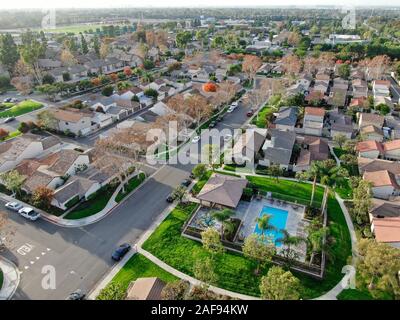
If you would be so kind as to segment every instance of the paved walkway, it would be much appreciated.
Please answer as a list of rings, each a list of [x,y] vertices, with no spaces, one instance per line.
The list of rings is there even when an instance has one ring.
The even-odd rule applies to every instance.
[[[20,280],[20,274],[18,269],[15,264],[8,260],[0,256],[0,268],[3,273],[3,283],[0,289],[0,300],[7,300],[11,299],[17,288]]]

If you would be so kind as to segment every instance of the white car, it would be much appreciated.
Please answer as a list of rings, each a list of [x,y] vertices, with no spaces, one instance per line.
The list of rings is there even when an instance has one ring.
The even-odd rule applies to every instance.
[[[235,107],[231,106],[230,106],[227,111],[227,113],[230,113],[234,111],[235,109]]]
[[[232,139],[232,135],[230,134],[226,134],[223,139],[224,139],[225,143],[226,142]]]
[[[40,216],[40,214],[34,211],[32,208],[28,207],[24,207],[18,211],[20,215],[27,219],[31,220],[32,221],[36,221]]]
[[[15,211],[19,212],[18,211],[24,207],[20,204],[16,202],[9,202],[5,204],[6,207],[14,211]]]
[[[196,143],[200,141],[200,136],[196,136],[192,139],[192,143]]]

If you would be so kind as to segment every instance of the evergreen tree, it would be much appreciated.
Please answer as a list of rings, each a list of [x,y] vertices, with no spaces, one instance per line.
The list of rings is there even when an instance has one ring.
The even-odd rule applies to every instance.
[[[6,33],[6,34],[0,36],[0,63],[4,65],[10,73],[12,73],[14,69],[15,65],[19,58],[19,55],[17,47],[10,33]]]

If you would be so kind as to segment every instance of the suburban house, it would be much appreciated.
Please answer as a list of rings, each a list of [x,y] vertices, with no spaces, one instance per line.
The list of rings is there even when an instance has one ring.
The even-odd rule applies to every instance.
[[[243,193],[243,189],[247,186],[248,181],[246,179],[214,173],[198,194],[196,198],[200,200],[200,205],[206,205],[212,207],[221,207],[236,208],[241,198]]]
[[[328,91],[329,85],[329,81],[324,81],[316,80],[313,87],[313,91],[316,92],[322,93],[324,96]]]
[[[57,109],[52,112],[57,122],[55,129],[62,132],[70,132],[76,135],[81,135],[83,136],[88,134],[92,131],[93,127],[92,118],[93,120],[93,113],[83,112],[77,109],[69,108],[64,109]]]
[[[326,141],[318,137],[310,136],[305,136],[302,141],[298,141],[301,143],[301,150],[293,168],[293,171],[297,172],[300,171],[306,171],[310,168],[312,161],[320,161],[329,159],[330,155],[329,145]]]
[[[375,236],[376,241],[386,243],[400,249],[400,203],[396,202],[390,202],[378,199],[373,199],[373,205],[371,209],[369,214],[371,226],[371,230]]]
[[[51,189],[55,189],[60,185],[64,184],[64,180],[82,170],[85,170],[89,164],[89,155],[70,149],[63,149],[40,159],[34,159],[24,160],[20,165],[15,168],[20,174],[25,176],[26,178],[21,188],[28,193],[32,193],[40,186],[45,186]]]
[[[356,149],[359,157],[362,157],[372,159],[376,159],[383,155],[383,148],[381,143],[377,141],[373,140],[369,140],[365,141],[357,142]]]
[[[328,113],[329,119],[330,129],[330,133],[332,138],[340,134],[344,135],[347,139],[351,139],[353,134],[353,125],[351,117],[338,112],[338,110],[334,110],[334,111]]]
[[[325,112],[325,108],[310,107],[306,107],[305,110],[303,122],[303,126],[304,132],[307,135],[311,135],[322,136],[322,131],[324,123]]]
[[[383,130],[374,125],[366,125],[368,126],[363,126],[360,130],[361,137],[365,140],[373,140],[381,142],[384,138],[384,134]]]
[[[267,139],[262,147],[264,158],[259,161],[260,165],[268,166],[273,165],[279,165],[281,169],[291,170],[291,161],[293,149],[296,139],[296,134],[292,131],[286,131],[275,129],[269,129],[267,135]]]
[[[61,146],[61,141],[57,138],[53,136],[42,136],[30,134],[26,134],[9,140],[0,144],[0,172],[8,171],[13,169],[24,160],[27,159],[37,158],[59,149]]]
[[[396,161],[400,160],[400,139],[396,139],[396,140],[387,141],[384,143],[383,144],[383,154],[385,159],[387,160],[391,160]]]
[[[393,196],[398,196],[400,193],[400,187],[396,179],[395,175],[387,170],[379,170],[377,171],[366,171],[363,175],[363,179],[371,183],[372,188],[372,192],[374,197],[382,199],[389,199]]]
[[[367,98],[368,96],[368,87],[367,82],[361,79],[356,79],[352,80],[352,93],[353,99],[362,98]]]
[[[240,164],[244,164],[244,162],[253,163],[255,162],[255,158],[258,153],[263,145],[267,134],[267,129],[261,129],[255,128],[257,129],[247,129],[245,133],[240,136],[233,147],[232,154],[232,159],[235,163]]]
[[[297,120],[297,107],[281,107],[278,114],[276,114],[276,118],[274,122],[276,128],[281,130],[292,131],[294,130]]]
[[[367,98],[365,97],[359,97],[355,98],[352,98],[350,102],[348,107],[356,111],[363,112],[370,109],[369,103]]]
[[[372,83],[372,89],[374,97],[381,96],[385,97],[390,96],[390,88],[391,84],[389,80],[374,80]]]

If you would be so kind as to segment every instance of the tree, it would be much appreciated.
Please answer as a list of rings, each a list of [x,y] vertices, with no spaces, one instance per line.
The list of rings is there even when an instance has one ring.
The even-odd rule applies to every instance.
[[[301,285],[299,280],[295,277],[294,277],[290,271],[286,271],[279,267],[273,266],[268,272],[266,276],[262,277],[261,281],[260,288],[261,295],[263,299],[274,300],[298,300],[300,296]]]
[[[97,35],[95,35],[93,39],[93,48],[94,50],[98,57],[99,55],[100,57],[100,44],[99,39]]]
[[[107,43],[103,41],[100,46],[99,53],[101,59],[105,59],[108,55],[110,52],[110,48],[108,44],[109,43]]]
[[[201,158],[203,163],[207,163],[211,167],[213,171],[219,165],[220,161],[220,149],[218,145],[214,144],[207,144],[203,146],[202,151]]]
[[[72,53],[69,49],[65,49],[61,51],[60,59],[64,66],[69,67],[73,66],[73,65],[77,64],[77,60],[76,59]]]
[[[298,258],[298,255],[296,250],[294,249],[302,242],[306,240],[299,236],[294,236],[289,233],[286,229],[283,229],[279,231],[284,235],[282,237],[277,239],[276,242],[281,243],[286,247],[282,250],[282,254],[286,259],[286,266],[290,266],[292,262]]]
[[[257,71],[261,66],[262,64],[262,60],[258,57],[254,55],[246,55],[243,60],[242,65],[242,71],[247,74],[247,75],[250,80],[253,79]]]
[[[231,216],[232,216],[236,213],[233,210],[229,209],[222,209],[224,210],[212,211],[211,216],[219,222],[220,222],[221,225],[220,230],[221,239],[224,239],[224,228],[225,224]]]
[[[271,176],[275,177],[277,183],[278,181],[279,183],[279,176],[281,176],[283,172],[279,165],[272,165],[268,168],[268,172]]]
[[[256,262],[257,266],[255,272],[257,274],[259,274],[260,268],[264,268],[265,264],[272,262],[272,257],[276,254],[276,250],[274,245],[269,243],[265,243],[258,235],[252,234],[245,239],[242,249],[244,256]]]
[[[12,171],[5,172],[1,174],[0,173],[0,178],[5,187],[14,194],[19,194],[23,183],[26,177],[22,175],[16,170],[10,170]]]
[[[350,65],[345,63],[339,65],[338,70],[338,74],[341,78],[346,79],[348,79],[350,75]]]
[[[293,54],[290,54],[282,58],[282,65],[285,72],[291,75],[298,75],[301,69],[301,62],[298,56],[297,56]]]
[[[214,261],[210,258],[208,257],[202,260],[200,259],[196,259],[194,266],[193,271],[195,278],[201,281],[205,284],[207,285],[211,285],[216,284],[218,280],[218,276],[215,272],[215,268]]]
[[[9,32],[0,36],[0,64],[4,65],[9,73],[12,74],[14,71],[15,66],[20,57],[17,46],[14,41],[12,36]]]
[[[173,192],[174,196],[174,198],[179,200],[179,203],[181,203],[186,194],[186,189],[185,187],[180,185],[175,188]]]
[[[187,44],[192,40],[192,33],[189,31],[181,31],[176,34],[176,44],[178,48],[186,48]]]
[[[122,300],[124,299],[126,295],[126,291],[122,283],[115,282],[111,282],[111,283],[101,290],[100,294],[96,297],[96,300]]]
[[[360,180],[358,185],[353,191],[353,207],[351,211],[355,219],[358,224],[362,224],[369,221],[369,211],[372,205],[372,197],[371,182],[364,180]]]
[[[212,113],[212,108],[210,104],[208,103],[207,99],[199,94],[192,94],[183,101],[185,101],[186,113],[191,117],[196,120],[197,125],[199,125],[201,120],[206,118],[210,116]]]
[[[0,128],[0,140],[2,140],[6,138],[7,136],[8,138],[9,132],[9,131],[3,128]]]
[[[359,259],[357,265],[357,270],[360,275],[361,280],[367,285],[369,290],[374,297],[378,297],[380,293],[385,293],[393,296],[398,299],[400,296],[399,273],[400,267],[400,250],[385,243],[378,243],[371,239],[361,239],[358,243],[358,247]]]
[[[42,72],[39,66],[39,59],[44,56],[46,48],[43,44],[36,39],[32,39],[31,41],[23,43],[20,48],[21,57],[25,63],[29,66],[33,76],[34,76],[36,81],[40,84],[42,84]]]
[[[59,92],[59,88],[55,85],[51,84],[44,84],[42,85],[37,87],[37,90],[42,93],[46,95],[50,101],[54,101],[56,96]]]
[[[51,204],[52,199],[53,201],[54,195],[54,190],[50,189],[45,186],[40,186],[35,189],[35,190],[32,196],[32,200],[34,205],[41,208],[46,208],[46,209],[50,208]]]
[[[102,95],[103,95],[108,97],[112,95],[114,90],[113,86],[109,85],[107,86],[105,86],[102,90]]]
[[[149,88],[145,90],[144,93],[147,97],[152,97],[154,101],[155,100],[156,100],[158,96],[158,94],[157,90],[150,88]]]
[[[58,122],[54,115],[51,111],[47,110],[43,110],[37,114],[38,124],[39,127],[46,129],[56,129],[58,124]]]
[[[192,172],[196,178],[200,179],[207,171],[207,168],[205,164],[200,164],[202,163],[198,164],[193,168]]]
[[[207,228],[205,231],[201,232],[201,236],[204,249],[209,252],[213,255],[224,252],[224,248],[222,244],[220,239],[220,235],[216,229],[214,228]]]
[[[347,137],[343,134],[338,134],[334,136],[333,140],[338,144],[339,148],[342,148],[343,144],[347,141]]]
[[[322,225],[318,218],[314,218],[311,222],[306,228],[307,234],[308,234],[307,238],[309,246],[311,250],[311,254],[309,264],[312,265],[314,261],[315,256],[323,251],[327,251],[327,247],[324,243],[324,239],[328,236],[329,232],[329,228]]]
[[[132,76],[132,69],[128,66],[126,67],[124,67],[123,71],[126,76],[128,77]]]
[[[344,165],[349,166],[353,166],[357,165],[358,161],[358,159],[356,155],[345,153],[347,154],[342,154],[339,159]]]
[[[179,280],[167,283],[165,287],[162,289],[161,296],[162,300],[185,300],[185,299],[190,287],[190,283],[187,281],[181,279]]]
[[[88,45],[86,40],[82,33],[80,33],[81,47],[82,53],[85,55],[89,52]]]
[[[261,231],[261,237],[263,241],[266,240],[266,233],[270,231],[272,231],[276,229],[271,223],[270,221],[272,217],[271,215],[266,214],[261,217],[257,217],[256,220],[257,225],[258,227]]]

